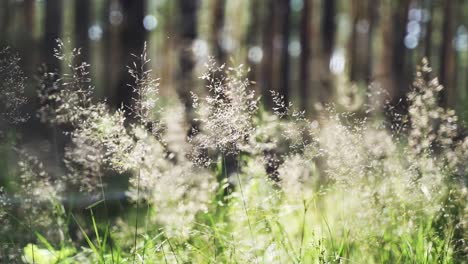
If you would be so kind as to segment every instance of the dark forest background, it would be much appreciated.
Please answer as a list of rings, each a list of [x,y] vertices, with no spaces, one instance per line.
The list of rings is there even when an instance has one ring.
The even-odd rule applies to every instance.
[[[10,46],[21,55],[24,70],[28,76],[34,75],[42,62],[50,69],[63,68],[53,56],[56,39],[60,38],[82,49],[82,59],[91,63],[93,77],[99,96],[107,98],[109,103],[116,107],[129,102],[131,90],[125,84],[131,81],[126,68],[132,61],[131,53],[140,54],[146,40],[153,74],[161,80],[162,93],[169,96],[179,95],[183,102],[191,90],[203,91],[203,82],[197,79],[208,56],[213,55],[220,63],[247,64],[251,69],[250,76],[267,107],[270,103],[269,90],[280,91],[285,97],[313,115],[324,103],[333,102],[352,108],[354,95],[366,93],[373,86],[382,88],[389,94],[392,101],[397,102],[409,90],[416,64],[426,55],[446,89],[441,100],[447,106],[457,109],[460,116],[466,120],[468,107],[468,2],[464,0],[74,0],[0,0],[0,46]],[[33,84],[29,91],[31,97],[35,94]]]

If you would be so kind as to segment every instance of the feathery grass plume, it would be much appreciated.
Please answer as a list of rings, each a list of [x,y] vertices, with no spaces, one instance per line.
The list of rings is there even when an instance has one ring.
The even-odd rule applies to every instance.
[[[202,168],[197,167],[183,155],[167,155],[165,147],[144,129],[139,129],[135,134],[137,138],[137,142],[135,147],[129,156],[138,164],[139,175],[134,174],[130,181],[130,188],[127,195],[134,201],[138,199],[144,200],[155,208],[156,212],[146,221],[152,221],[163,226],[163,228],[168,234],[182,238],[188,237],[190,229],[197,213],[206,212],[214,194],[217,185],[214,178],[213,174]],[[140,178],[140,184],[138,187],[137,180],[138,175]]]
[[[316,162],[319,157],[323,155],[323,150],[319,148],[319,133],[321,130],[319,120],[310,120],[305,117],[305,111],[295,109],[292,103],[289,102],[287,107],[285,108],[284,97],[273,91],[271,91],[275,105],[273,108],[274,114],[279,117],[280,133],[277,137],[281,141],[283,141],[282,145],[287,145],[286,151],[282,154],[286,156],[300,154],[306,161],[311,163]],[[276,146],[277,150],[283,147]]]
[[[37,231],[47,237],[52,242],[63,242],[66,230],[64,210],[61,204],[65,186],[60,179],[55,179],[47,173],[42,162],[35,157],[30,155],[21,149],[19,152],[20,160],[18,164],[19,168],[18,176],[13,183],[13,190],[14,188],[13,198],[16,203],[12,205],[16,208],[17,219],[21,224],[28,228],[28,231],[35,236],[33,232]]]
[[[205,65],[208,70],[199,78],[208,81],[208,90],[209,94],[203,98],[193,95],[194,106],[200,122],[200,133],[191,139],[202,148],[214,150],[227,154],[234,154],[247,149],[250,136],[254,134],[255,128],[252,122],[252,118],[256,114],[258,106],[258,99],[255,95],[254,91],[249,87],[250,82],[245,77],[246,70],[242,64],[236,67],[225,67],[225,65],[218,66],[214,58],[210,58]]]
[[[148,127],[151,130],[155,130],[156,133],[157,124],[152,124],[158,121],[154,118],[163,110],[158,104],[159,98],[159,79],[154,79],[151,75],[152,70],[146,68],[150,64],[150,60],[147,55],[147,43],[145,42],[142,54],[139,56],[132,54],[136,59],[131,66],[127,67],[129,73],[134,80],[134,84],[127,84],[133,91],[135,95],[132,99],[133,106],[127,106],[127,107],[141,125]]]
[[[65,51],[65,44],[61,40],[57,40],[57,48],[54,49],[54,56],[59,60],[65,64],[69,73],[64,73],[60,75],[56,72],[47,72],[46,68],[40,80],[40,86],[38,90],[38,95],[41,103],[41,107],[38,112],[40,119],[44,122],[48,122],[52,124],[68,124],[73,126],[78,124],[89,115],[94,112],[98,112],[101,105],[97,105],[93,104],[92,99],[94,88],[91,84],[91,79],[89,71],[90,66],[87,62],[76,63],[76,59],[80,54],[80,49],[73,48],[69,53]]]
[[[132,111],[137,120],[131,127],[131,133],[134,139],[134,146],[128,153],[128,158],[122,163],[129,165],[128,169],[132,170],[133,174],[130,180],[130,188],[127,193],[133,201],[144,200],[157,211],[146,220],[161,225],[167,234],[182,238],[187,237],[197,213],[207,211],[216,187],[216,183],[213,175],[203,168],[199,168],[187,159],[191,146],[187,143],[183,126],[183,108],[175,108],[170,111],[165,111],[156,103],[159,99],[158,80],[151,77],[150,71],[145,69],[148,61],[145,48],[143,53],[128,71],[136,81],[130,86],[135,92]],[[181,230],[182,226],[187,227]]]
[[[9,47],[0,50],[0,80],[1,78],[0,87],[0,125],[3,126],[5,121],[8,124],[15,124],[25,122],[28,117],[20,112],[20,108],[26,103],[25,90],[25,84],[26,78],[19,64],[20,58],[17,54],[13,53]]]
[[[458,249],[466,255],[468,254],[466,243],[468,236],[466,216],[468,210],[465,202],[465,207],[459,205],[460,201],[466,201],[468,197],[467,190],[468,155],[468,137],[458,137],[458,118],[453,109],[445,109],[439,106],[439,93],[443,90],[443,86],[439,84],[438,79],[430,76],[432,71],[427,60],[423,59],[417,70],[413,88],[408,97],[410,102],[409,117],[411,124],[409,136],[410,157],[417,160],[414,170],[417,174],[415,179],[418,185],[426,189],[425,193],[444,195],[441,199],[441,213],[439,221],[454,225],[456,244]],[[446,187],[441,189],[440,185]]]
[[[418,67],[413,85],[412,91],[407,95],[410,103],[409,112],[411,127],[408,141],[410,147],[414,149],[415,155],[419,155],[437,150],[444,150],[450,148],[454,142],[453,139],[457,134],[457,123],[458,119],[454,110],[447,110],[439,106],[438,102],[439,98],[439,94],[443,88],[439,83],[437,78],[432,78],[429,76],[432,71],[427,60],[423,59],[422,63]]]
[[[89,192],[102,187],[101,177],[105,169],[116,169],[121,171],[128,169],[126,156],[134,144],[124,125],[126,119],[122,109],[111,113],[105,103],[93,101],[94,88],[91,84],[89,69],[90,65],[85,62],[75,63],[77,58],[80,54],[80,49],[74,49],[70,52],[65,52],[66,47],[62,41],[58,40],[58,46],[55,50],[55,57],[66,64],[69,72],[61,75],[53,72],[45,73],[39,94],[42,106],[39,110],[41,119],[52,124],[66,125],[70,126],[71,131],[65,132],[71,136],[71,144],[65,150],[64,163],[70,172],[62,178],[73,186],[78,186],[81,191]]]
[[[68,182],[80,187],[81,190],[89,192],[101,188],[101,177],[106,170],[114,170],[123,172],[133,167],[129,162],[130,156],[130,152],[134,146],[133,138],[128,134],[125,125],[125,117],[123,111],[119,110],[112,113],[102,107],[101,108],[93,107],[97,111],[91,113],[71,133],[71,145],[66,148],[64,161],[70,173],[66,177]]]
[[[287,157],[282,165],[278,169],[280,181],[280,185],[285,196],[290,200],[293,195],[293,200],[300,201],[310,201],[314,195],[314,188],[318,180],[315,164],[302,155],[295,154]]]

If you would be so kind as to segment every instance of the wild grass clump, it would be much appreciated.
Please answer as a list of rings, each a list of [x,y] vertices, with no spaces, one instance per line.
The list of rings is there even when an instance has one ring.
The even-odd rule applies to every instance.
[[[230,67],[208,60],[206,73],[200,77],[208,84],[205,94],[192,94],[195,122],[190,121],[181,103],[163,105],[159,97],[159,79],[153,79],[145,51],[128,70],[135,81],[128,86],[135,94],[131,104],[112,111],[104,102],[95,102],[86,63],[74,64],[80,50],[74,50],[71,56],[63,54],[60,45],[56,56],[69,67],[66,76],[47,72],[39,93],[42,104],[39,115],[43,121],[65,133],[69,140],[65,148],[63,162],[66,171],[58,175],[51,172],[37,159],[24,153],[12,188],[1,188],[0,218],[5,223],[1,228],[10,232],[15,225],[24,225],[24,237],[7,236],[1,239],[5,249],[20,248],[16,255],[2,252],[1,259],[29,263],[330,263],[457,263],[465,261],[468,252],[466,243],[468,223],[467,190],[468,139],[461,137],[455,113],[438,105],[439,92],[443,89],[430,75],[431,70],[426,60],[417,69],[413,90],[408,94],[409,110],[399,131],[388,129],[393,126],[367,108],[365,116],[356,117],[351,113],[340,113],[330,107],[312,120],[277,93],[272,91],[274,106],[271,112],[262,110],[243,66]],[[110,185],[118,181],[126,182],[124,209],[117,216],[112,215]],[[95,198],[80,208],[69,206],[67,192],[78,191]]]

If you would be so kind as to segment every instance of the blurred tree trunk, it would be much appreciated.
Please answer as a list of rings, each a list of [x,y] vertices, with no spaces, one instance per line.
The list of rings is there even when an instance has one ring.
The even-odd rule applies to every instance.
[[[375,24],[378,2],[369,0],[365,1],[359,1],[355,0],[351,2],[352,24],[352,32],[349,46],[350,68],[350,81],[362,83],[367,85],[370,79],[372,72],[372,56],[373,48],[372,41],[374,24]]]
[[[410,84],[408,83],[405,70],[405,47],[404,40],[406,32],[406,26],[408,18],[409,0],[400,0],[396,1],[390,0],[383,0],[380,11],[381,23],[381,44],[382,46],[378,68],[377,79],[379,83],[388,93],[393,104],[405,107],[401,104],[400,99],[405,97]]]
[[[101,14],[104,20],[103,25],[103,42],[101,55],[101,59],[104,65],[103,70],[103,81],[105,89],[104,94],[113,105],[116,106],[115,90],[116,84],[114,81],[116,78],[112,75],[118,71],[112,68],[116,68],[117,63],[114,59],[119,55],[113,52],[113,48],[117,43],[112,38],[114,30],[114,27],[111,22],[111,16],[112,6],[113,0],[105,0]]]
[[[395,87],[393,77],[393,69],[392,65],[393,55],[393,40],[392,17],[392,6],[390,0],[384,0],[380,9],[381,22],[380,25],[381,30],[380,37],[380,45],[382,46],[379,58],[379,62],[377,72],[376,79],[383,89],[388,92],[391,97],[395,94]]]
[[[133,0],[120,0],[120,5],[122,13],[122,20],[120,25],[119,38],[118,36],[121,60],[116,67],[119,67],[119,78],[116,102],[116,106],[120,107],[121,105],[131,107],[133,94],[132,89],[127,85],[133,83],[134,81],[128,73],[127,66],[131,66],[136,59],[132,54],[139,56],[143,50],[146,37],[146,31],[143,25],[143,21],[146,3],[146,1],[142,0],[135,1]]]
[[[89,52],[90,48],[89,42],[88,31],[90,27],[90,20],[91,4],[90,0],[75,0],[75,15],[74,19],[75,41],[75,47],[81,49],[81,56],[80,60],[83,61],[89,62]]]
[[[248,53],[250,53],[251,49],[255,47],[259,46],[259,26],[261,22],[260,19],[260,11],[259,13],[260,1],[258,0],[251,0],[249,4],[250,4],[249,9],[250,12],[249,17],[249,22],[245,40],[248,49]],[[249,66],[251,70],[248,74],[249,80],[256,82],[258,77],[258,71],[257,73],[259,67],[257,67],[258,62],[249,59]],[[261,92],[258,89],[257,92]]]
[[[321,80],[322,86],[319,92],[319,101],[321,104],[328,103],[333,93],[333,78],[332,74],[330,70],[330,61],[335,47],[336,33],[336,0],[323,0],[322,5],[322,19],[321,26],[322,48],[323,55],[322,60],[323,68],[323,72]]]
[[[441,94],[441,101],[443,105],[453,107],[455,106],[456,70],[456,53],[453,45],[454,41],[456,25],[456,16],[457,0],[452,0],[448,1],[444,1],[444,18],[442,32],[443,36],[443,40],[441,48],[440,59],[441,59],[440,66],[440,72],[439,74],[441,83],[445,88]]]
[[[332,53],[334,49],[335,44],[336,32],[336,23],[335,19],[336,13],[336,0],[324,0],[323,5],[322,29],[322,42],[323,50],[329,58]]]
[[[24,0],[24,11],[25,25],[29,30],[31,37],[32,39],[32,33],[33,33],[32,29],[34,28],[35,16],[35,0]]]
[[[7,45],[8,31],[9,22],[10,18],[9,9],[9,0],[0,0],[0,47],[2,48]]]
[[[369,23],[367,43],[368,51],[366,54],[366,71],[365,75],[367,79],[367,85],[369,82],[373,77],[374,73],[373,57],[374,53],[374,44],[373,46],[375,29],[379,19],[379,13],[378,15],[380,3],[381,0],[368,0],[368,4],[367,8],[369,15],[368,14],[369,19]]]
[[[263,99],[266,108],[270,110],[273,105],[273,103],[270,95],[270,91],[273,90],[273,83],[272,79],[273,73],[273,55],[274,29],[273,27],[275,19],[274,11],[275,3],[273,0],[269,1],[262,1],[263,5],[262,8],[263,12],[261,16],[263,17],[262,26],[262,42],[263,54],[262,65],[261,80],[261,84]]]
[[[394,78],[397,92],[396,95],[396,99],[404,98],[408,92],[411,82],[408,77],[409,76],[408,72],[412,72],[414,70],[405,68],[406,54],[406,47],[404,41],[406,34],[406,26],[408,22],[408,18],[409,8],[411,0],[398,0],[397,3],[397,7],[393,15],[393,35],[395,36],[393,40],[393,55],[392,60],[393,70],[393,74],[392,78]]]
[[[289,101],[289,55],[288,50],[290,31],[290,0],[273,0],[271,1],[265,1],[262,30],[263,39],[262,44],[264,52],[262,62],[262,79],[261,83],[264,100],[267,109],[270,109],[273,105],[270,94],[271,90],[278,92],[283,95],[286,102]]]
[[[358,0],[352,0],[350,5],[351,17],[351,28],[352,26],[350,42],[348,47],[350,55],[349,54],[350,66],[350,81],[354,82],[363,81],[363,65],[364,61],[362,60],[364,52],[368,52],[367,47],[363,46],[364,43],[366,43],[365,39],[368,33],[368,20],[366,20],[365,7],[365,2]]]
[[[178,48],[179,52],[178,60],[179,62],[177,76],[178,81],[176,90],[179,97],[186,109],[187,117],[187,122],[191,124],[192,128],[196,128],[196,124],[193,122],[194,116],[190,91],[195,85],[193,70],[196,63],[192,49],[193,42],[197,37],[197,11],[199,4],[199,0],[178,0],[178,37],[177,42],[180,44]]]
[[[309,107],[310,100],[310,92],[309,94],[311,75],[311,60],[312,50],[311,43],[312,43],[311,39],[313,35],[312,28],[312,20],[311,16],[313,3],[310,1],[305,1],[302,9],[301,18],[300,25],[301,23],[300,34],[301,49],[300,66],[300,76],[299,91],[301,106],[302,110],[308,111]]]
[[[62,27],[62,18],[63,12],[62,8],[63,0],[45,0],[45,20],[44,39],[44,60],[47,66],[48,70],[55,70],[60,71],[60,63],[54,56],[54,50],[57,46],[56,40],[61,37]]]
[[[424,52],[423,56],[427,58],[431,61],[432,38],[433,24],[434,4],[433,0],[424,0],[424,4],[425,8],[428,12],[429,16],[429,20],[426,23],[426,33],[424,39]]]
[[[35,0],[24,0],[22,9],[23,13],[24,21],[24,28],[21,32],[19,38],[19,46],[21,47],[21,51],[23,64],[23,68],[27,76],[33,73],[35,65],[35,61],[37,58],[37,53],[30,47],[36,45],[34,37],[35,7]]]
[[[210,35],[212,46],[213,54],[219,63],[224,63],[226,60],[226,54],[222,46],[222,41],[224,30],[225,10],[226,4],[226,0],[214,0],[212,10],[212,19],[211,36]]]
[[[276,63],[278,73],[271,77],[277,76],[280,80],[276,79],[275,84],[276,82],[278,86],[274,89],[284,96],[285,103],[290,101],[289,94],[289,79],[290,75],[289,56],[289,50],[288,50],[290,38],[290,23],[291,25],[290,17],[291,13],[290,4],[290,0],[276,0],[275,12],[276,22],[278,23],[277,27],[277,31],[275,35],[273,40],[274,54],[279,54],[278,59]]]

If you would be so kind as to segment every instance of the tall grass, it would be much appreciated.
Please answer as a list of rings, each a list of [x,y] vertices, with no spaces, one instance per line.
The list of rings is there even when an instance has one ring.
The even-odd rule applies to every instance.
[[[455,113],[437,105],[441,85],[433,78],[427,61],[423,61],[416,71],[414,86],[407,99],[409,104],[408,114],[398,117],[400,124],[389,123],[380,111],[362,106],[365,116],[336,111],[332,106],[310,119],[276,92],[271,93],[276,106],[270,111],[263,110],[243,67],[230,67],[207,60],[207,72],[200,77],[207,82],[206,93],[192,96],[196,127],[180,102],[172,102],[163,106],[158,93],[159,81],[151,77],[146,54],[135,56],[136,63],[128,69],[135,82],[129,85],[134,92],[133,104],[113,111],[103,102],[95,102],[86,63],[75,64],[79,49],[65,55],[60,44],[56,57],[68,65],[67,75],[50,73],[45,76],[57,76],[52,82],[44,82],[39,93],[42,104],[39,115],[45,123],[61,127],[69,140],[64,157],[66,172],[59,175],[52,173],[35,157],[20,150],[22,160],[11,188],[2,190],[0,217],[6,221],[2,226],[2,261],[34,263],[463,263],[467,258],[467,189],[468,139],[461,137]],[[79,216],[77,210],[65,205],[70,190],[79,190],[86,196],[110,201],[105,192],[113,181],[125,179],[130,174],[125,195],[130,204],[116,217],[95,215],[100,203],[87,204]],[[25,225],[19,237],[10,233],[17,225]]]

